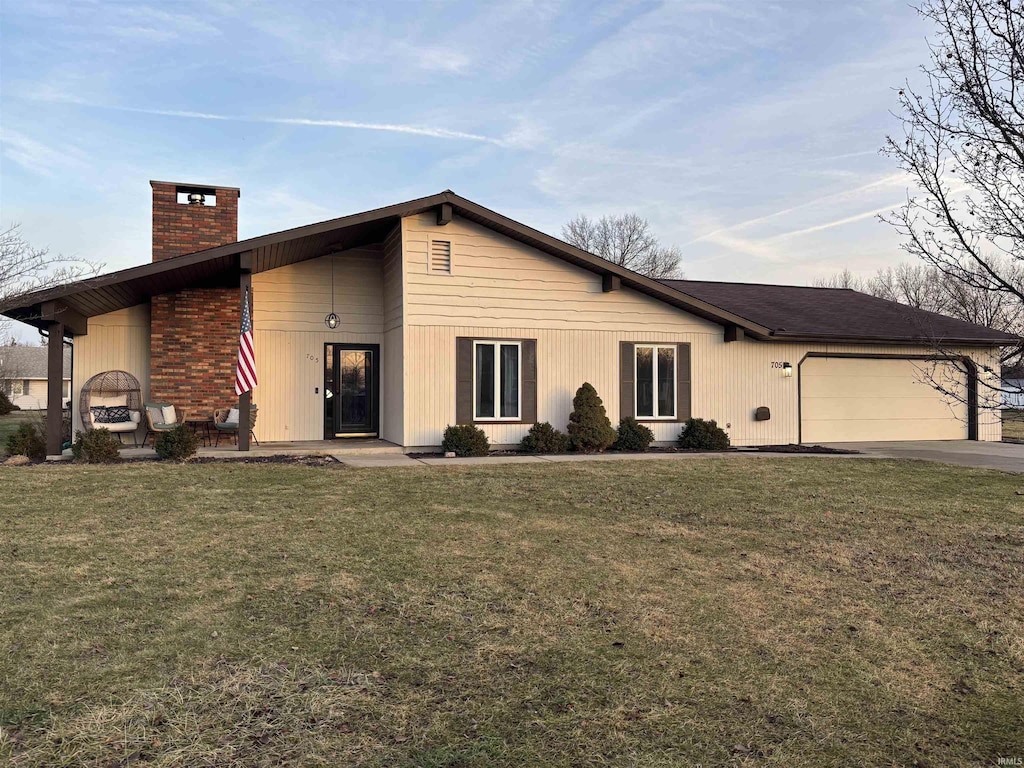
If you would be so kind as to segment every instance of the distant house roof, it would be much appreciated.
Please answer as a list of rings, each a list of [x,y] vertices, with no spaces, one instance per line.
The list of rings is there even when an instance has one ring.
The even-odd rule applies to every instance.
[[[772,336],[779,339],[806,338],[871,341],[1012,344],[1020,342],[1017,337],[978,325],[878,298],[849,289],[683,280],[663,280],[668,286],[769,329]]]
[[[13,346],[0,346],[0,379],[47,379],[47,347],[15,345]],[[70,378],[71,370],[71,349],[65,345],[63,366],[64,378]]]
[[[58,287],[8,298],[0,304],[0,313],[42,328],[64,315],[66,327],[73,322],[142,303],[154,296],[188,287],[236,286],[242,268],[257,273],[383,240],[403,217],[437,210],[439,221],[454,214],[599,275],[609,288],[627,287],[722,326],[739,328],[752,338],[764,340],[871,341],[910,343],[938,340],[947,343],[990,345],[1018,343],[1018,338],[985,328],[895,305],[850,291],[694,281],[658,281],[630,271],[446,190],[434,195],[145,264]],[[877,322],[872,313],[885,312],[888,322]]]

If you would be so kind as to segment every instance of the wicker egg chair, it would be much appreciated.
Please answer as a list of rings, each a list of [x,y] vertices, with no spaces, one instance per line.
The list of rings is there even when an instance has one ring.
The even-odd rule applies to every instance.
[[[114,404],[127,406],[128,409],[141,415],[143,411],[141,388],[138,379],[127,371],[115,370],[100,373],[93,376],[83,386],[80,394],[79,413],[83,427],[87,430],[95,429],[91,407],[98,404],[109,405]]]

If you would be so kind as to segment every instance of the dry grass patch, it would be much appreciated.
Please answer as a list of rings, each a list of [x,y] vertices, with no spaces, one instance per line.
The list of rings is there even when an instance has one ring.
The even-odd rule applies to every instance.
[[[726,461],[632,462],[432,469],[354,470],[282,465],[233,465],[0,468],[0,730],[0,760],[16,765],[377,765],[456,766],[567,765],[974,766],[1024,754],[1024,597],[1024,487],[1019,476],[911,462],[731,459]]]

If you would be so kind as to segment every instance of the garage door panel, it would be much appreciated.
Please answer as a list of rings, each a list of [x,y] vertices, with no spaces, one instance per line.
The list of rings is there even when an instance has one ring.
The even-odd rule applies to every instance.
[[[802,441],[807,442],[832,442],[896,440],[967,439],[967,407],[963,401],[966,390],[966,373],[954,362],[934,363],[910,360],[861,358],[807,358],[801,367],[801,401]],[[954,398],[942,394],[923,379],[926,372],[959,396]]]
[[[946,419],[922,421],[918,419],[894,420],[821,420],[804,423],[804,434],[803,439],[805,443],[854,442],[921,440],[950,440],[967,439],[966,428],[961,425],[952,424]]]
[[[943,408],[937,405],[933,396],[909,398],[861,397],[819,398],[805,399],[805,408],[810,402],[811,412],[805,419],[814,419],[817,414],[823,413],[832,419],[873,420],[898,419],[903,420],[963,418],[966,414],[966,408],[959,403]]]

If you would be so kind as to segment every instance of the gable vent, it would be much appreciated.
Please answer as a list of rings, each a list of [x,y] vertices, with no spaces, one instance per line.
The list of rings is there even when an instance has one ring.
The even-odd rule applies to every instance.
[[[429,270],[434,273],[451,274],[451,241],[445,241],[431,240]]]

